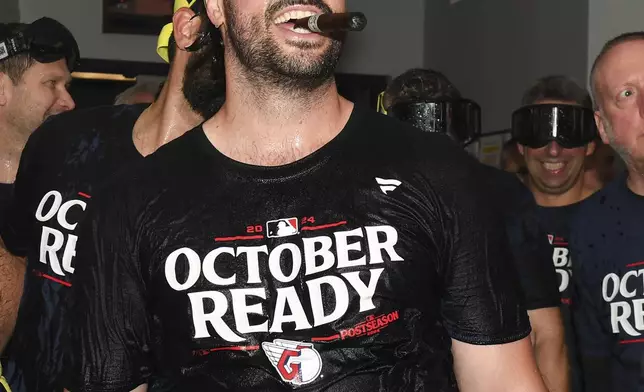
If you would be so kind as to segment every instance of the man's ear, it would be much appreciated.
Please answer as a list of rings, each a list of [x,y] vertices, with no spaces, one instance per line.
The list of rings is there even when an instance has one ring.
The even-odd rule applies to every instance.
[[[206,8],[208,17],[215,27],[220,28],[224,24],[225,20],[224,9],[223,4],[223,0],[205,0]]]
[[[599,134],[602,140],[605,144],[610,144],[610,141],[606,132],[606,130],[604,126],[604,121],[602,120],[602,116],[601,112],[598,110],[596,110],[594,116],[597,128],[599,132]]]
[[[201,21],[191,9],[185,7],[177,10],[173,16],[173,36],[177,46],[181,51],[193,44],[198,37],[200,30]]]

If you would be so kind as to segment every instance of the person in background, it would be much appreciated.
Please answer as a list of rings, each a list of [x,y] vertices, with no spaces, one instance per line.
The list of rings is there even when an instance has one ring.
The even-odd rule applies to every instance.
[[[493,207],[504,217],[516,267],[524,296],[532,329],[532,342],[539,369],[550,391],[568,391],[568,380],[563,327],[559,307],[560,299],[556,284],[555,271],[549,261],[548,247],[543,230],[539,227],[535,212],[536,206],[533,197],[517,177],[505,172],[486,165],[479,164],[482,174],[495,194]],[[389,115],[414,124],[423,131],[444,133],[461,146],[466,143],[461,136],[468,132],[453,129],[461,124],[460,119],[451,119],[450,113],[460,113],[465,117],[472,117],[457,109],[462,95],[443,73],[427,69],[412,69],[393,79],[385,91],[383,98],[383,103]],[[423,126],[423,124],[437,124],[434,128]],[[468,124],[466,128],[476,128],[475,124]],[[431,119],[419,119],[423,114]],[[406,113],[412,113],[413,118],[406,117]],[[423,110],[423,106],[434,109]]]
[[[623,391],[641,391],[644,378],[644,292],[643,275],[644,245],[642,230],[644,219],[644,32],[633,32],[617,36],[606,43],[595,60],[591,70],[590,83],[595,105],[595,119],[602,141],[612,147],[625,163],[627,170],[617,175],[615,179],[581,204],[572,223],[571,251],[573,259],[573,318],[578,338],[586,392]]]
[[[65,356],[63,345],[66,329],[66,295],[73,283],[74,271],[84,261],[76,257],[77,227],[84,214],[111,176],[149,155],[161,146],[173,140],[214,113],[223,103],[224,86],[217,74],[222,75],[223,64],[213,62],[215,46],[211,42],[219,42],[218,30],[211,28],[203,12],[203,2],[177,0],[172,25],[163,30],[158,47],[161,56],[170,63],[168,79],[158,99],[152,104],[105,106],[73,111],[53,117],[36,130],[29,139],[21,158],[15,185],[15,196],[9,208],[1,234],[8,253],[0,254],[0,267],[27,270],[19,312],[17,307],[6,309],[0,314],[1,322],[18,316],[5,367],[6,378],[15,392],[48,392],[61,390],[60,382],[67,362],[73,362],[74,358]],[[17,303],[20,297],[22,279],[9,282],[7,274],[0,274],[0,289],[4,300],[13,299]],[[11,327],[2,331],[3,339],[11,333]]]
[[[612,181],[617,175],[625,170],[622,160],[611,146],[603,142],[599,136],[595,141],[595,150],[592,155],[587,157],[584,167],[584,182],[590,187],[600,189],[606,184]]]
[[[11,202],[16,174],[21,154],[30,135],[47,119],[60,113],[74,109],[75,104],[67,89],[71,79],[71,73],[79,56],[78,46],[72,34],[61,23],[49,18],[42,18],[30,24],[18,23],[0,24],[0,228],[3,224],[5,211]],[[24,267],[18,264],[0,265],[0,275],[9,285],[0,287],[0,354],[8,341],[15,322],[15,310],[18,306],[19,296],[22,286]],[[0,388],[10,389],[3,376],[2,366],[0,362]],[[4,250],[0,248],[0,258]]]
[[[527,173],[527,169],[524,158],[519,151],[516,140],[510,139],[503,144],[500,167],[503,170],[515,174],[523,182]]]
[[[573,392],[582,392],[583,388],[575,330],[571,318],[571,285],[573,260],[569,252],[570,228],[571,219],[578,209],[581,202],[598,190],[601,185],[595,182],[587,184],[585,175],[587,159],[593,155],[597,134],[591,109],[592,105],[589,93],[569,77],[555,75],[541,78],[526,90],[522,98],[522,108],[516,111],[513,117],[513,137],[517,140],[519,151],[524,157],[528,171],[525,183],[532,192],[538,205],[539,220],[546,230],[551,249],[551,259],[557,271],[571,372],[571,384]]]
[[[114,103],[115,105],[132,104],[151,104],[158,96],[162,90],[160,82],[150,81],[140,81],[138,77],[136,84],[125,90],[116,96]]]

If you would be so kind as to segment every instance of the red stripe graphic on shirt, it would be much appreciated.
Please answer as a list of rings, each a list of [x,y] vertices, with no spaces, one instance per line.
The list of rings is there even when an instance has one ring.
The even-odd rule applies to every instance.
[[[311,338],[311,341],[314,342],[323,342],[336,340],[340,339],[340,335],[338,334],[327,337],[315,337]]]
[[[251,240],[262,239],[265,237],[262,235],[257,235],[253,236],[244,236],[224,237],[216,237],[215,240],[217,242],[226,242],[242,240]]]
[[[623,340],[618,343],[623,344],[629,344],[640,343],[644,343],[644,338],[638,338],[640,339],[624,340]]]
[[[305,226],[301,228],[301,231],[310,231],[321,230],[335,227],[342,226],[347,224],[347,221],[343,221],[335,223],[334,223],[317,226]]]
[[[219,347],[210,349],[194,350],[192,354],[199,356],[204,356],[214,352],[221,351],[255,351],[259,350],[259,345],[255,346],[241,346],[223,347]]]
[[[644,261],[640,261],[642,262],[638,262],[626,265],[626,267],[631,268],[631,267],[635,267],[644,265]]]
[[[91,195],[86,194],[86,193],[81,192],[77,192],[79,193],[77,194],[88,199],[91,199]]]
[[[60,284],[67,287],[71,287],[71,283],[62,280],[36,270],[34,270],[35,275],[52,281]]]

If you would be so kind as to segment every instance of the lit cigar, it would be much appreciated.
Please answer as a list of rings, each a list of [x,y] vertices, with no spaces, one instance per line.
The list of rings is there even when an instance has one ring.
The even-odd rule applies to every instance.
[[[367,19],[363,13],[359,12],[351,12],[347,13],[330,13],[313,15],[309,17],[295,20],[293,22],[295,27],[307,29],[313,32],[326,34],[331,33],[347,31],[362,31],[365,27],[367,23]]]

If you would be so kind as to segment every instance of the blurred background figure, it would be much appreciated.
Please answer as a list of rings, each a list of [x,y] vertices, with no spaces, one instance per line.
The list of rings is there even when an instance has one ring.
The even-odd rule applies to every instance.
[[[605,143],[598,137],[595,141],[595,149],[594,153],[586,158],[584,177],[584,182],[589,186],[600,189],[606,184],[614,179],[617,175],[625,170],[623,161],[611,146]]]
[[[527,174],[527,169],[524,158],[519,151],[517,143],[515,139],[511,139],[504,143],[501,156],[501,164],[500,168],[503,170],[516,175],[523,183]]]
[[[139,76],[136,84],[117,95],[114,103],[115,105],[132,104],[138,104],[151,103],[155,101],[159,94],[163,85],[163,80],[156,78],[147,78]]]

